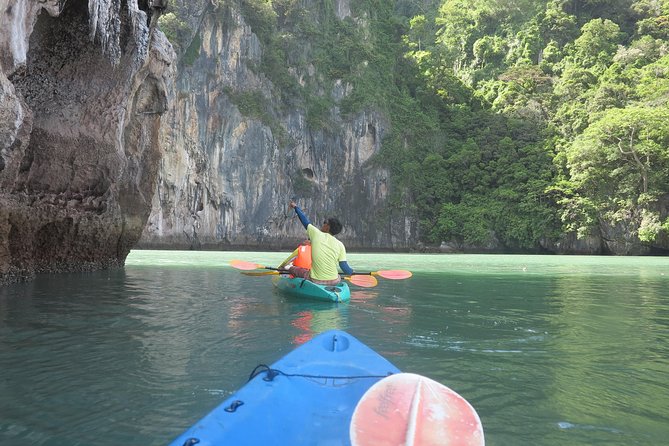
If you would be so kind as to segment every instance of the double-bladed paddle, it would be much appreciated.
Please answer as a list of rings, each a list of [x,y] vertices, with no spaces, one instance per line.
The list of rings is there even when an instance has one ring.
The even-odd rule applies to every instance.
[[[378,282],[375,277],[371,276],[361,275],[354,275],[350,276],[341,276],[346,280],[347,280],[356,285],[362,287],[370,288],[376,286]],[[242,274],[250,276],[279,275],[283,273],[288,274],[288,271],[281,270],[283,271],[271,270],[273,271],[242,271]]]
[[[283,273],[288,273],[286,270],[267,266],[251,262],[240,260],[233,260],[229,262],[234,268],[243,270],[243,274],[251,276],[277,275]],[[342,277],[357,286],[369,288],[376,286],[378,282],[374,276],[377,275],[384,277],[386,275],[376,274],[377,272],[364,272],[360,274],[356,273]],[[410,277],[411,273],[407,271],[400,274],[403,278]],[[255,269],[266,269],[270,271],[250,271]],[[404,273],[410,274],[407,277]],[[392,274],[387,275],[392,276]],[[387,273],[388,271],[383,272]]]
[[[413,275],[410,271],[404,270],[378,270],[380,271],[364,272],[354,272],[353,275],[363,275],[378,276],[386,279],[395,280],[400,280],[409,278]],[[240,260],[233,260],[229,262],[234,268],[242,270],[265,269],[276,271],[281,271],[280,269]]]
[[[353,275],[351,276],[343,276],[342,275],[343,279],[347,280],[353,284],[361,287],[370,288],[375,286],[379,283],[376,278],[372,276],[362,275]],[[285,270],[273,270],[269,271],[242,271],[242,274],[250,276],[262,276],[271,275],[290,274]]]

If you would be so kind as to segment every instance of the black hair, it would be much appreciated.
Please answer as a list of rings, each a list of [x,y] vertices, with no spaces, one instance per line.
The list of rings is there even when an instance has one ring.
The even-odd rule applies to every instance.
[[[329,218],[328,217],[327,222],[329,225],[329,233],[334,236],[340,233],[342,229],[342,225],[338,219],[336,218]]]

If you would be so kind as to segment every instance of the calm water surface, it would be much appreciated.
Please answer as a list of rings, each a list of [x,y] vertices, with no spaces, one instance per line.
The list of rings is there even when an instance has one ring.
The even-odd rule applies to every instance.
[[[234,258],[276,265],[284,256],[278,253],[133,251],[122,271],[40,277],[32,283],[0,287],[0,445],[79,445],[124,446],[165,444],[244,384],[253,368],[260,363],[270,363],[318,333],[333,328],[346,330],[379,352],[404,371],[422,374],[453,388],[476,408],[483,422],[487,445],[660,445],[669,442],[669,258],[533,256],[349,254],[349,262],[359,270],[411,269],[415,277],[405,281],[380,280],[374,289],[355,289],[348,304],[328,304],[290,299],[275,293],[268,277],[246,277],[227,265]]]

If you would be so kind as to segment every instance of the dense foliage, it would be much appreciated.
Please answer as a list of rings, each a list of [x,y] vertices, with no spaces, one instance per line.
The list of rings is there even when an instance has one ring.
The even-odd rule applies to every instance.
[[[620,228],[620,235],[651,243],[669,233],[669,0],[351,0],[351,16],[336,17],[334,0],[311,2],[292,0],[218,0],[242,9],[247,20],[266,46],[262,68],[291,106],[304,108],[311,127],[328,130],[334,105],[344,114],[352,114],[371,107],[389,115],[391,129],[375,162],[390,168],[395,188],[389,211],[410,204],[419,221],[423,241],[434,244],[445,242],[468,248],[502,247],[511,250],[540,250],[554,245],[567,232],[583,237],[601,233],[602,227]],[[336,82],[353,87],[339,102],[329,94]],[[182,30],[176,19],[169,23],[176,35]],[[306,76],[312,63],[320,75]],[[295,72],[307,80],[300,85],[295,80]]]
[[[580,238],[599,232],[601,225],[621,228],[621,237],[634,237],[650,243],[669,229],[667,214],[669,146],[669,77],[669,0],[600,0],[580,1],[556,0],[442,0],[436,14],[413,17],[405,39],[420,73],[432,92],[447,101],[454,96],[453,80],[460,81],[485,112],[455,99],[469,117],[491,112],[499,127],[489,126],[485,120],[476,117],[478,133],[492,143],[482,166],[452,163],[461,159],[465,138],[450,138],[445,148],[431,147],[422,163],[438,154],[443,165],[439,172],[442,186],[464,176],[474,179],[474,183],[460,185],[459,193],[440,196],[441,209],[432,232],[439,239],[478,244],[494,234],[505,246],[529,247],[563,232],[575,232]],[[473,141],[463,152],[480,163],[481,146],[476,144],[477,129],[469,129],[466,134]],[[422,184],[415,189],[420,205],[428,203],[419,197],[429,188]],[[419,172],[414,168],[399,168],[399,173],[408,177]],[[442,119],[441,128],[449,130],[453,125]],[[434,216],[424,209],[420,212],[434,222]]]

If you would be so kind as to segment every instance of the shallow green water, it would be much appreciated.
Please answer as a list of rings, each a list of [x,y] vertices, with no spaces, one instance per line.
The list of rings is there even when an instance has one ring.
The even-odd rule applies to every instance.
[[[123,271],[41,277],[31,283],[0,288],[0,445],[164,445],[242,385],[256,364],[270,363],[319,332],[332,328],[345,329],[404,370],[428,376],[456,390],[476,408],[483,422],[487,445],[665,445],[669,436],[669,258],[372,254],[349,254],[350,263],[359,270],[410,268],[415,276],[403,282],[380,279],[377,288],[353,291],[349,304],[329,304],[289,299],[275,293],[268,277],[246,277],[226,264],[234,258],[276,265],[284,255],[272,253],[133,251]]]

